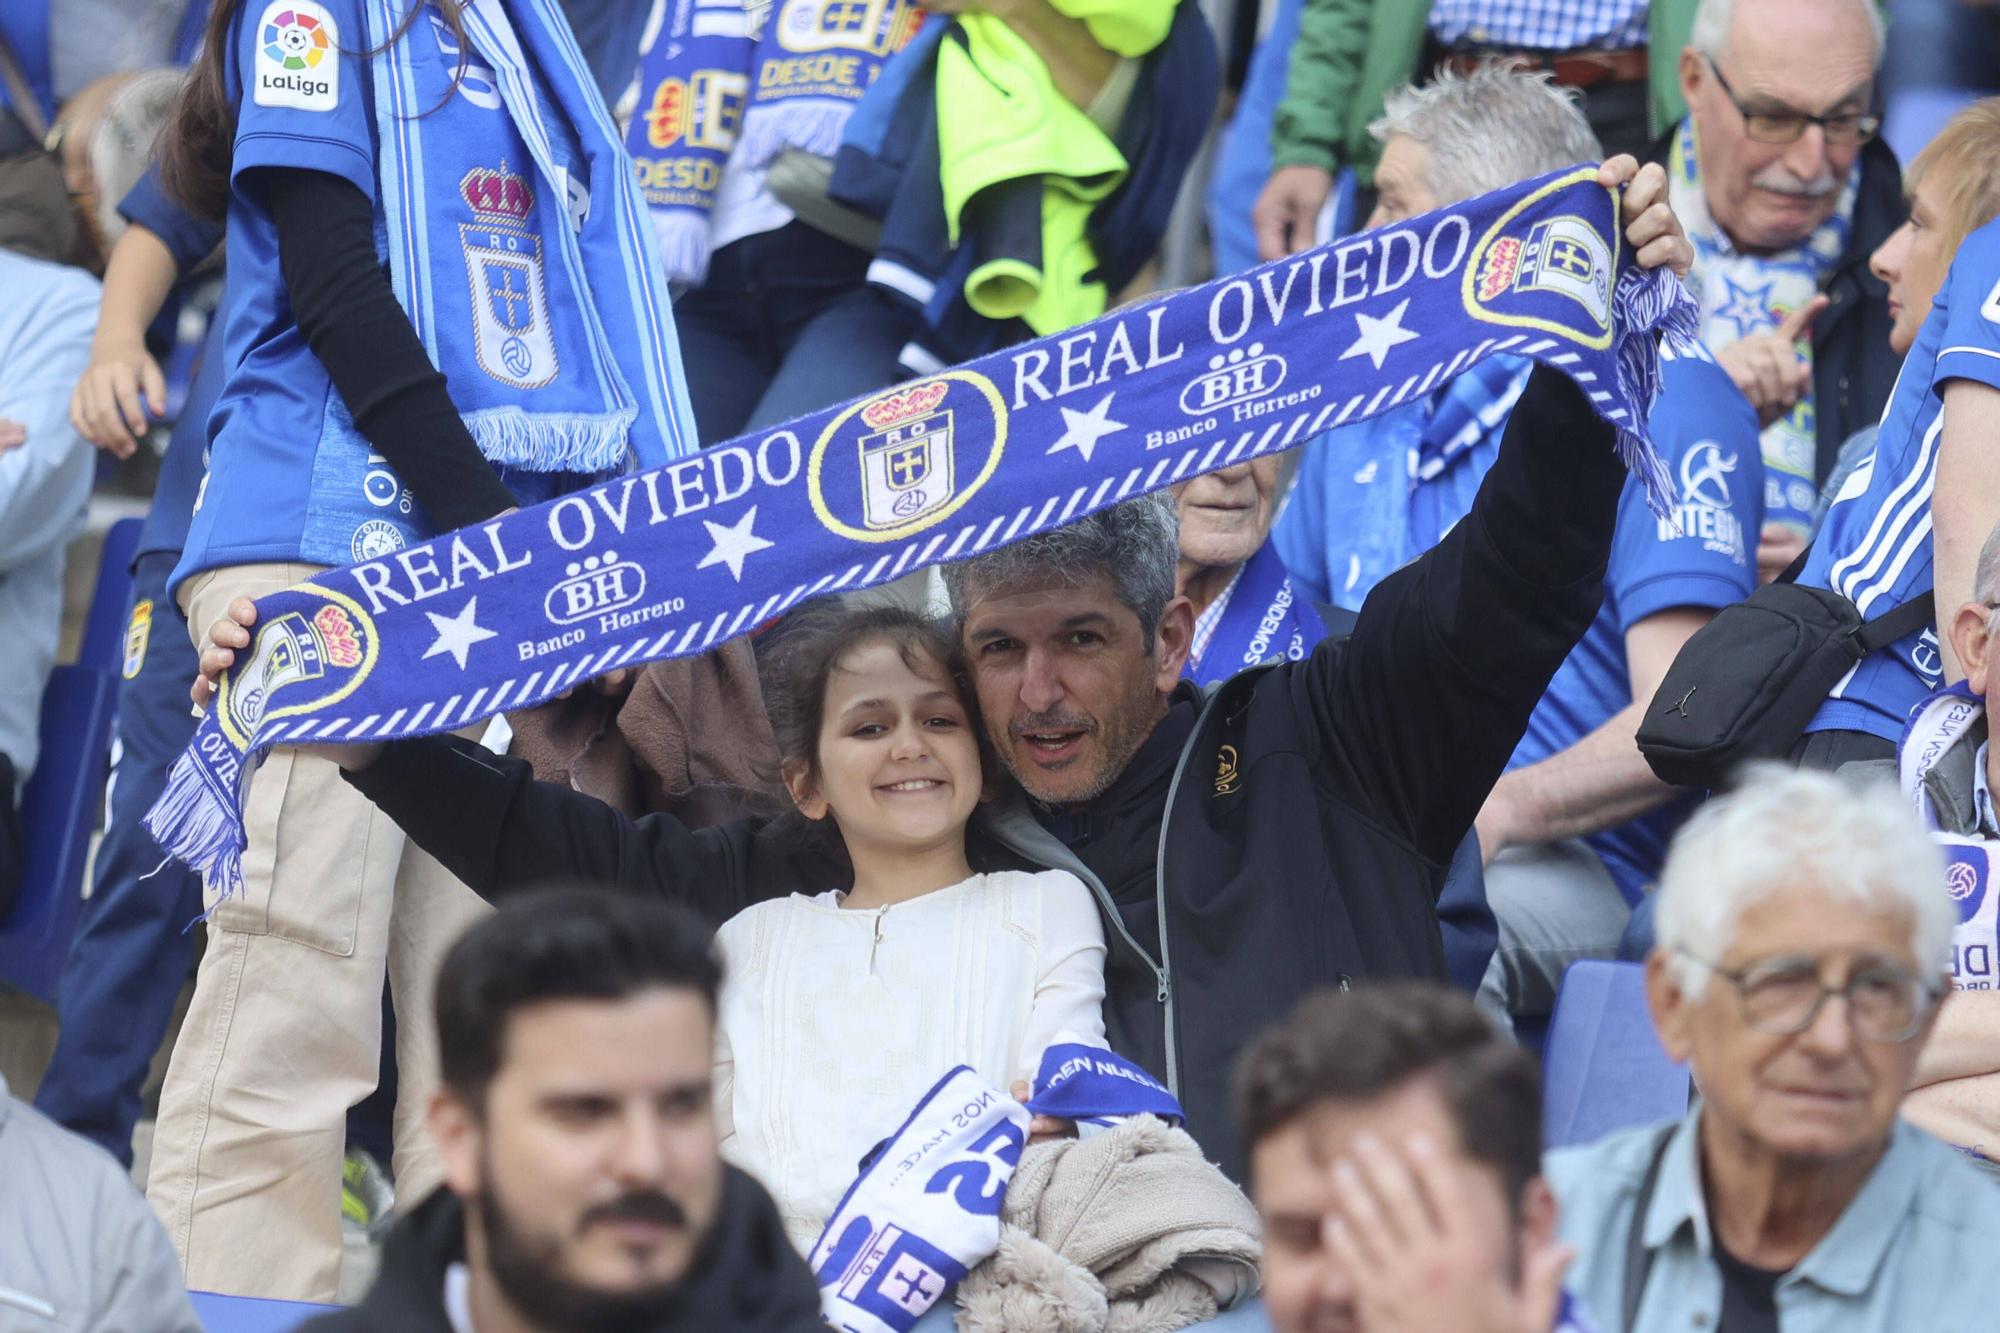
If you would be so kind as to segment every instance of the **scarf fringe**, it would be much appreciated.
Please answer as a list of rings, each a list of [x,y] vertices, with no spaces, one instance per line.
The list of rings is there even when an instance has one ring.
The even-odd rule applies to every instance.
[[[711,256],[711,223],[709,210],[695,211],[684,208],[654,208],[649,209],[664,271],[670,281],[698,286],[705,280]]]
[[[764,168],[788,147],[829,159],[837,153],[853,103],[823,98],[802,97],[781,102],[751,106],[745,113],[737,149],[740,164],[753,168]]]
[[[163,851],[199,872],[204,884],[214,891],[215,905],[244,891],[242,860],[247,841],[240,810],[234,810],[206,777],[192,748],[175,762],[160,798],[142,820]],[[253,750],[245,763],[245,771],[237,793],[247,796],[250,773],[261,759],[261,752]],[[215,910],[213,904],[200,916],[203,921]]]
[[[1664,339],[1670,349],[1691,351],[1699,345],[1700,317],[1698,305],[1671,271],[1632,269],[1622,274],[1614,295],[1617,321],[1627,330],[1617,346],[1615,359],[1618,389],[1635,414],[1632,425],[1618,428],[1617,451],[1622,462],[1645,486],[1649,508],[1662,519],[1670,516],[1677,497],[1675,483],[1642,426],[1661,390],[1660,354],[1654,344],[1655,334]]]
[[[619,468],[624,464],[631,427],[637,415],[636,407],[589,415],[530,414],[512,406],[479,410],[462,417],[483,457],[492,463],[538,472],[602,473]]]

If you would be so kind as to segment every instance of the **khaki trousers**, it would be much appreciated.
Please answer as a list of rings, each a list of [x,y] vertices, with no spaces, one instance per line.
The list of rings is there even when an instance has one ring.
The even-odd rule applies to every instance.
[[[441,1181],[441,1167],[424,1126],[425,1106],[439,1078],[431,997],[441,955],[465,928],[490,909],[345,782],[334,764],[306,749],[278,747],[254,776],[246,808],[245,894],[209,905],[208,943],[162,1091],[147,1193],[185,1266],[189,1288],[268,1298],[329,1302],[336,1298],[341,1259],[340,1195],[346,1111],[374,1089],[380,1064],[382,987],[386,973],[396,1011],[399,1092],[394,1119],[394,1168],[398,1198],[415,1203]],[[198,649],[233,597],[262,595],[304,580],[321,567],[304,564],[259,564],[213,570],[190,578],[178,593]]]

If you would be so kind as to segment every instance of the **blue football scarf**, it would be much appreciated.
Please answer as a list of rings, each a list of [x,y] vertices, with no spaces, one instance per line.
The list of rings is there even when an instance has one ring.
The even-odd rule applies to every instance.
[[[1049,1045],[1042,1055],[1026,1107],[1031,1114],[1074,1121],[1084,1136],[1107,1129],[1139,1115],[1151,1114],[1177,1127],[1184,1122],[1184,1112],[1174,1093],[1138,1065],[1102,1047],[1066,1042]]]
[[[1030,1111],[993,1087],[966,1065],[947,1073],[918,1103],[902,1126],[869,1155],[814,1246],[808,1261],[821,1288],[822,1314],[830,1326],[851,1333],[905,1333],[998,1245],[1004,1194],[1027,1140]]]
[[[625,140],[634,160],[640,189],[650,209],[666,274],[672,280],[697,284],[705,277],[710,253],[710,221],[727,160],[740,131],[755,40],[748,11],[741,0],[679,0],[668,8],[667,20],[644,41],[640,69],[640,101]]]
[[[1618,432],[1618,449],[1664,511],[1672,486],[1642,431],[1658,385],[1657,333],[1692,338],[1695,305],[1670,273],[1638,269],[1615,225],[1615,198],[1579,167],[1188,290],[641,472],[339,570],[259,600],[257,627],[147,822],[164,848],[201,870],[214,893],[241,889],[242,808],[250,773],[273,744],[386,740],[463,728],[499,712],[530,707],[610,669],[701,652],[813,597],[859,590],[938,563],[970,557],[1194,475],[1247,461],[1408,401],[1498,351],[1537,358],[1571,375]]]
[[[1301,660],[1325,637],[1326,629],[1317,609],[1297,592],[1274,545],[1267,540],[1239,571],[1213,631],[1185,666],[1182,676],[1204,686],[1227,679],[1243,669],[1274,659]]]
[[[667,296],[651,227],[628,160],[565,21],[551,0],[473,0],[461,10],[469,53],[438,22],[435,43],[410,32],[391,42],[407,0],[366,0],[364,13],[375,99],[381,212],[393,289],[487,460],[534,471],[607,472],[624,465],[628,449],[642,466],[656,466],[694,451],[695,440]]]
[[[907,43],[925,16],[913,0],[778,0],[757,43],[742,131],[742,164],[754,168],[766,165],[787,147],[830,158],[837,152],[848,115],[873,83],[884,62]]]

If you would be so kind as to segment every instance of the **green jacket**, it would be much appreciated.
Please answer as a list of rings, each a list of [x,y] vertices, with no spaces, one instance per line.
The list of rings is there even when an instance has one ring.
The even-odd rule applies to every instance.
[[[1413,80],[1425,38],[1431,0],[1306,0],[1290,62],[1286,94],[1275,115],[1272,134],[1272,168],[1311,164],[1331,171],[1351,165],[1362,183],[1369,185],[1380,148],[1367,131],[1369,123],[1381,114],[1387,93]],[[1649,0],[1650,129],[1656,136],[1686,114],[1679,87],[1678,60],[1689,33],[1697,0]]]

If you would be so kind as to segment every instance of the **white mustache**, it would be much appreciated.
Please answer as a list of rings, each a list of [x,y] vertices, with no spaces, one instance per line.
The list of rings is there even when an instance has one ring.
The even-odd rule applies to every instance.
[[[1824,170],[1810,181],[1800,180],[1796,175],[1781,167],[1772,167],[1754,177],[1752,183],[1757,188],[1772,192],[1808,198],[1822,198],[1835,192],[1839,187],[1839,180],[1829,171]]]

